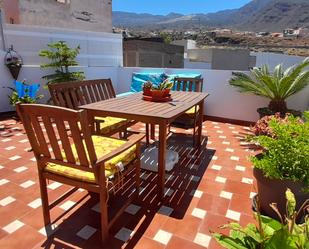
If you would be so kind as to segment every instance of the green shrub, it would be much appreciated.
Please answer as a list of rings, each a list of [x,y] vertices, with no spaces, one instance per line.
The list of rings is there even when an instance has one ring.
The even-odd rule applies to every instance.
[[[63,41],[59,41],[55,43],[48,44],[49,49],[45,49],[40,51],[39,56],[44,57],[50,60],[50,62],[46,64],[41,65],[41,68],[51,68],[56,71],[52,74],[41,77],[46,80],[48,85],[49,84],[72,81],[83,80],[85,77],[83,71],[78,71],[70,72],[69,68],[78,65],[76,58],[80,51],[80,45],[75,48],[71,48]]]
[[[262,170],[265,176],[274,179],[288,179],[294,181],[301,181],[309,187],[309,112],[304,113],[305,119],[304,121],[300,122],[299,118],[292,116],[287,117],[284,122],[280,121],[277,119],[273,119],[268,123],[272,131],[272,136],[268,136],[262,135],[253,137],[253,141],[258,143],[263,149],[262,155],[257,157],[251,157],[251,161],[255,167]]]
[[[238,223],[232,223],[220,227],[230,229],[229,236],[219,233],[212,233],[213,236],[223,247],[231,249],[305,249],[309,249],[309,217],[306,216],[303,224],[296,224],[297,211],[295,211],[296,203],[294,195],[290,190],[286,190],[287,208],[287,216],[283,217],[279,215],[281,222],[266,216],[261,215],[258,211],[255,215],[259,225],[249,224],[245,227],[241,227]],[[272,208],[278,213],[278,211],[275,204],[271,204]],[[308,205],[309,201],[308,199],[304,204],[304,206]]]

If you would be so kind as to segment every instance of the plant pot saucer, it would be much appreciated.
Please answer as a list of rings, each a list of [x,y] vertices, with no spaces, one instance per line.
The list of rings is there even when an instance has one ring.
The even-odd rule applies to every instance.
[[[143,95],[143,100],[147,101],[156,102],[167,102],[172,101],[171,95],[170,94],[164,97]]]

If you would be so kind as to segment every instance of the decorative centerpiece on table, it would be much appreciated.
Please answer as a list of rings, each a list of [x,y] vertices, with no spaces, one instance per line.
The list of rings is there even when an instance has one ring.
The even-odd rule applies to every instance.
[[[147,101],[162,102],[169,101],[171,100],[171,96],[170,91],[173,86],[173,83],[167,80],[166,80],[159,84],[160,85],[155,86],[152,82],[148,81],[143,85],[143,99]]]

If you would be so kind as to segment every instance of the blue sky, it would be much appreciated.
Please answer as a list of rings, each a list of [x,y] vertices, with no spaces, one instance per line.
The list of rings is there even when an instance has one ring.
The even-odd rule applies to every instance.
[[[238,8],[251,1],[252,0],[143,0],[113,0],[113,11],[123,11],[140,13],[163,14],[167,14],[173,12],[184,14],[199,13],[204,13],[215,12],[220,10]]]

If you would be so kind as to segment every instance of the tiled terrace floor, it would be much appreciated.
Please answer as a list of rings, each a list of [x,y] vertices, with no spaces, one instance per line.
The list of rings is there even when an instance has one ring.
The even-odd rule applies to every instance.
[[[251,209],[251,198],[255,191],[252,169],[247,159],[251,153],[241,139],[248,131],[248,127],[216,122],[206,121],[203,127],[203,133],[204,143],[201,151],[196,151],[191,148],[191,142],[190,131],[180,129],[168,139],[169,148],[177,150],[181,156],[178,164],[174,170],[167,174],[166,185],[166,195],[160,204],[155,202],[156,187],[156,174],[142,171],[142,182],[140,199],[134,202],[118,220],[112,228],[110,241],[105,248],[139,248],[143,249],[168,248],[222,248],[210,237],[210,231],[218,231],[218,226],[231,221],[239,221],[242,225],[253,221]],[[67,200],[55,207],[52,213],[52,219],[60,218],[56,221],[57,229],[48,239],[45,235],[45,230],[43,226],[42,214],[36,166],[32,152],[27,152],[29,144],[20,124],[12,120],[5,120],[6,128],[10,128],[11,136],[5,137],[0,135],[0,248],[100,248],[100,227],[96,196],[89,196],[86,191],[78,191]],[[56,183],[49,182],[49,195],[51,200],[67,190],[67,186]],[[133,129],[143,131],[143,125],[137,125]],[[59,216],[65,212],[65,216]]]

